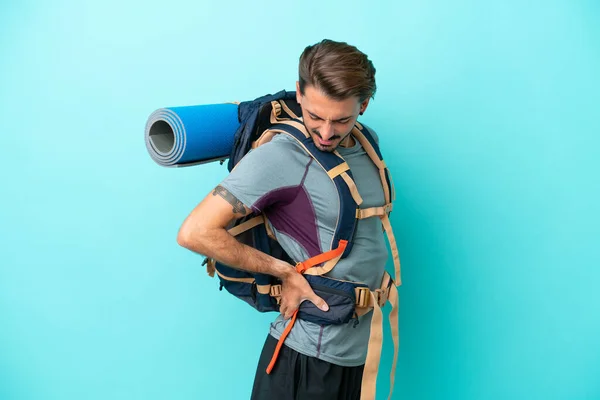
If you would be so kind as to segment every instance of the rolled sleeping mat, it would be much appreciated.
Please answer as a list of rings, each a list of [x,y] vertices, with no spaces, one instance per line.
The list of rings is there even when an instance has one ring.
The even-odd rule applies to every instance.
[[[162,108],[155,111],[148,118],[145,129],[145,140],[147,149],[152,159],[160,165],[170,167],[177,167],[194,165],[228,158],[232,149],[234,135],[240,125],[238,119],[238,105],[234,103],[217,104]]]

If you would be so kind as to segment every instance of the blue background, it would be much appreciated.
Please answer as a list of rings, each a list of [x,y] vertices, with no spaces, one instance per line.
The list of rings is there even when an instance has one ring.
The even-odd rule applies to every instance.
[[[219,291],[200,265],[203,258],[177,246],[176,233],[185,216],[227,173],[218,163],[184,169],[165,169],[153,163],[144,147],[143,130],[147,116],[158,107],[245,100],[295,85],[298,57],[304,47],[326,37],[350,42],[368,54],[377,66],[378,94],[362,120],[377,129],[399,193],[392,218],[402,257],[404,284],[401,289],[401,347],[395,399],[600,399],[599,189],[600,5],[597,1],[515,1],[282,2],[70,1],[0,3],[0,126],[2,138],[0,232],[0,399],[248,399],[255,366],[272,315],[258,315],[243,303]],[[391,345],[386,341],[378,394],[386,398]]]

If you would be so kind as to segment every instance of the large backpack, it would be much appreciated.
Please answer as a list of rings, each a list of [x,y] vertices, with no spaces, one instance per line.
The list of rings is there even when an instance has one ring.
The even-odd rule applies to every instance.
[[[361,399],[374,399],[376,380],[382,344],[382,317],[381,308],[387,302],[391,303],[390,321],[394,346],[394,356],[391,376],[390,399],[392,394],[398,347],[398,296],[396,286],[400,285],[400,263],[397,249],[389,218],[395,194],[390,174],[384,162],[378,145],[367,128],[357,122],[352,132],[355,139],[359,141],[379,171],[386,203],[380,206],[366,209],[361,208],[362,199],[357,189],[348,165],[338,152],[329,153],[318,150],[305,128],[301,118],[301,110],[295,99],[295,92],[281,91],[273,95],[267,95],[238,105],[238,117],[240,124],[234,138],[234,145],[229,158],[228,170],[232,171],[243,157],[251,150],[269,141],[277,134],[285,134],[296,140],[301,146],[323,169],[333,181],[338,192],[340,208],[338,221],[330,248],[324,253],[306,260],[292,260],[277,242],[266,213],[249,215],[234,221],[228,227],[228,231],[241,242],[272,256],[296,266],[297,271],[304,275],[315,292],[329,304],[329,311],[323,312],[308,301],[302,303],[281,337],[267,373],[272,370],[280,348],[297,318],[320,324],[331,324],[358,323],[358,317],[372,311],[371,333],[362,383]],[[354,233],[358,219],[380,217],[389,241],[395,267],[396,281],[385,271],[380,288],[372,292],[365,283],[342,281],[323,276],[332,269],[339,260],[348,256],[351,252]],[[243,271],[230,267],[207,257],[205,261],[210,277],[216,273],[220,281],[220,286],[261,312],[278,311],[281,291],[281,282],[274,276]]]

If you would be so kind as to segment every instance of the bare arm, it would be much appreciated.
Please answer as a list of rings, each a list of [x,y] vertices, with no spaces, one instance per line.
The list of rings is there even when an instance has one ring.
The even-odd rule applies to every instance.
[[[214,191],[205,198],[188,216],[181,227],[177,239],[179,245],[197,253],[205,255],[227,265],[247,271],[273,275],[281,279],[295,271],[291,269],[289,264],[268,255],[249,246],[242,244],[227,232],[226,227],[233,219],[240,218],[253,212],[222,186],[217,186]]]
[[[285,262],[239,242],[227,232],[226,227],[234,219],[240,218],[252,212],[239,200],[222,186],[217,186],[190,214],[185,220],[180,229],[177,240],[180,245],[190,250],[214,259],[222,263],[238,269],[272,275],[282,280],[282,295],[280,311],[286,318],[290,318],[301,302],[305,300],[309,300],[325,311],[329,308],[324,300],[316,295],[306,280],[289,264]]]

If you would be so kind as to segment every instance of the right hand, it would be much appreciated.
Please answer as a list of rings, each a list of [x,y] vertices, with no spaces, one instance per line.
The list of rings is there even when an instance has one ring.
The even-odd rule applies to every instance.
[[[302,302],[306,300],[311,301],[315,306],[324,311],[328,311],[329,308],[326,302],[320,297],[316,295],[305,278],[299,273],[294,270],[282,279],[282,283],[280,307],[280,312],[286,320],[287,319],[291,318]]]

